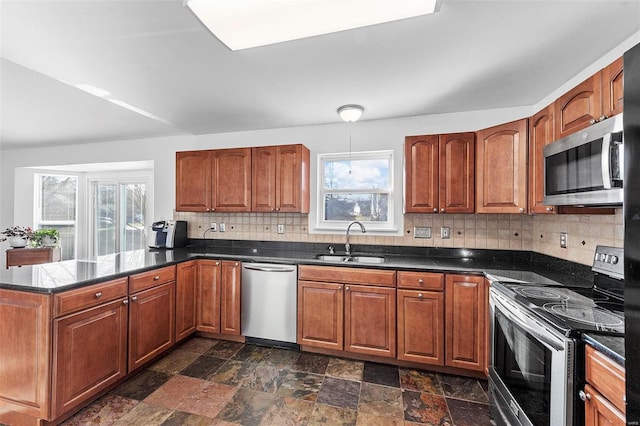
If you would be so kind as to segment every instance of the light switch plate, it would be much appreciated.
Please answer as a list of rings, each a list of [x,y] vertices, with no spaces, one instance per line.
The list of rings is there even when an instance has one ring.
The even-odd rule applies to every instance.
[[[423,238],[430,239],[431,237],[431,227],[415,226],[414,229],[414,238]]]
[[[277,233],[279,234],[283,234],[285,233],[284,224],[278,224],[277,227]]]
[[[568,238],[568,233],[566,232],[560,232],[560,247],[565,249],[567,248]]]
[[[226,230],[226,228],[225,223],[219,223],[218,229],[219,227],[219,232],[225,232]]]

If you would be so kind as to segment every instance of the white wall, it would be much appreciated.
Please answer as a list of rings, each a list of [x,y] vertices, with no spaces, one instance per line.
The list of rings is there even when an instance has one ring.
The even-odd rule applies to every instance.
[[[547,96],[541,95],[541,99],[536,105],[507,109],[478,111],[371,121],[361,121],[350,125],[345,123],[326,125],[191,136],[177,136],[72,145],[59,147],[6,150],[0,150],[0,229],[13,225],[20,210],[20,202],[28,195],[14,189],[16,168],[88,163],[150,160],[154,162],[154,213],[156,217],[172,217],[175,204],[175,151],[301,143],[310,148],[312,157],[311,166],[312,209],[315,209],[316,155],[322,153],[348,151],[349,129],[352,133],[352,151],[383,149],[394,149],[396,177],[395,192],[402,195],[402,148],[405,136],[412,135],[473,131],[530,116],[550,103],[566,91],[611,62],[640,41],[640,33],[637,33]]]

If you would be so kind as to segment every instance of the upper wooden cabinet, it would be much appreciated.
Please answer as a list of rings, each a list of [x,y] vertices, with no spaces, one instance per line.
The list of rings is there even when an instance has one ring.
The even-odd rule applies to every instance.
[[[473,213],[475,209],[475,174],[474,170],[475,158],[475,133],[459,133],[455,134],[417,136],[405,137],[405,213],[435,213],[439,212],[460,213]]]
[[[587,127],[595,122],[619,113],[623,112],[623,60],[620,58],[607,67],[592,76],[556,100],[554,105],[555,121],[555,138],[559,139]]]
[[[176,152],[176,211],[182,211],[201,212],[210,211],[211,205],[211,168],[210,151]]]
[[[309,213],[309,197],[310,151],[304,146],[300,144],[264,147],[176,152],[176,211],[205,212],[211,211],[222,212],[290,212]]]
[[[623,72],[623,58],[621,57],[602,70],[602,92],[603,114],[609,117],[623,112],[624,77]]]
[[[248,212],[251,208],[251,148],[178,152],[176,154],[176,211],[182,211],[201,212],[206,211],[234,212]]]
[[[556,213],[556,208],[553,206],[544,205],[543,201],[544,195],[544,146],[551,143],[555,140],[554,133],[554,116],[553,105],[549,105],[529,119],[529,213],[544,214]]]
[[[256,147],[252,148],[252,203],[251,210],[255,212],[290,212],[309,213],[309,174],[310,150],[303,145],[291,145]]]
[[[476,185],[476,212],[481,213],[525,213],[527,209],[527,136],[528,119],[523,119],[482,130],[477,132],[476,163],[477,180]]]

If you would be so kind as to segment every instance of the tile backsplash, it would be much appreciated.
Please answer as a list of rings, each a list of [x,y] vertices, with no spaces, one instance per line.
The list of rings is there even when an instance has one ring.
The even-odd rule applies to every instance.
[[[540,216],[497,214],[404,214],[404,236],[363,235],[353,234],[351,240],[352,244],[370,244],[439,247],[454,247],[522,250],[530,250],[587,265],[591,264],[595,246],[599,244],[623,247],[623,222],[622,209],[616,209],[615,215],[544,215]],[[309,234],[308,215],[293,213],[198,213],[174,212],[174,219],[188,221],[188,238],[227,239],[273,241],[300,241],[317,242],[337,245],[344,244],[344,234]],[[414,238],[413,231],[415,226],[431,227],[431,238]],[[225,223],[225,232],[214,232],[208,231],[211,222]],[[568,232],[568,249],[560,248],[560,232]],[[451,239],[442,239],[440,235],[440,227],[450,227]],[[278,224],[284,225],[284,234],[278,234]]]

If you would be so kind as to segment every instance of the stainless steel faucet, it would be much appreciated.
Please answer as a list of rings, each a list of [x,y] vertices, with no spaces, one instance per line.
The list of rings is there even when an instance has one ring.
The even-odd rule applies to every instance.
[[[357,221],[353,221],[347,226],[346,235],[345,252],[348,257],[351,254],[350,249],[349,236],[350,238],[350,229],[352,225],[357,224],[360,226],[361,230],[362,233],[366,233],[366,231],[365,227],[361,222]]]

